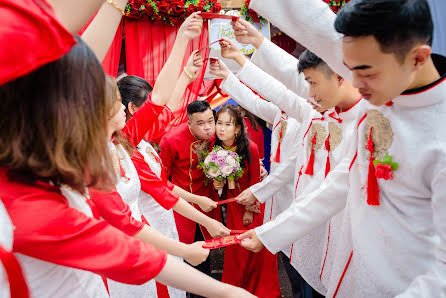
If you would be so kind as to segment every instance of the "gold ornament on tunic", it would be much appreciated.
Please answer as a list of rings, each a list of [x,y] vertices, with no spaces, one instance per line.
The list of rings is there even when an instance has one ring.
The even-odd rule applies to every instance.
[[[208,152],[209,146],[209,142],[207,141],[200,141],[193,144],[192,148],[192,152],[196,154],[197,156],[198,164],[199,164],[204,161],[205,157],[204,154]]]
[[[329,122],[328,126],[329,130],[330,137],[329,140],[330,147],[330,151],[332,151],[336,149],[336,147],[338,147],[342,140],[342,129],[333,122]]]
[[[287,128],[287,121],[285,119],[281,119],[280,122],[280,129],[278,129],[276,133],[277,135],[278,142],[282,142],[286,132]]]
[[[373,158],[377,160],[381,160],[391,146],[393,138],[393,132],[389,120],[382,115],[378,110],[370,109],[367,113],[367,119],[365,127],[365,139],[367,143],[370,133],[370,129],[373,125],[372,138],[374,146]]]
[[[311,133],[308,139],[308,146],[311,151],[312,145],[312,140],[314,136],[315,132],[316,134],[316,143],[313,148],[315,153],[322,147],[327,137],[327,131],[325,126],[321,124],[317,123],[313,123],[315,124],[312,124],[312,128]]]

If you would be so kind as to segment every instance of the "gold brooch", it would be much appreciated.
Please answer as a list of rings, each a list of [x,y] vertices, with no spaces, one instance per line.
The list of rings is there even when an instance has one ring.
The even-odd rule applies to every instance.
[[[342,140],[342,129],[333,122],[329,122],[328,126],[329,130],[330,137],[329,139],[330,147],[330,151],[334,151],[336,147],[338,147]]]
[[[324,125],[318,123],[314,123],[313,125],[312,123],[312,131],[310,137],[309,135],[309,140],[312,140],[314,136],[315,132],[316,134],[316,142],[314,145],[313,149],[315,153],[321,148],[325,141],[327,137],[327,131]],[[308,146],[311,151],[312,145],[313,145],[311,141],[308,141]]]
[[[390,147],[392,143],[393,137],[393,132],[389,120],[382,115],[378,110],[371,109],[367,111],[367,119],[365,127],[365,137],[366,141],[368,140],[370,129],[373,125],[372,138],[374,146],[373,158],[379,160],[383,158],[387,151]]]

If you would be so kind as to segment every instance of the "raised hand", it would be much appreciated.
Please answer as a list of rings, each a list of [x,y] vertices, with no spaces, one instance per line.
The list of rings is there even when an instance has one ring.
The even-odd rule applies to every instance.
[[[250,23],[240,18],[236,21],[232,21],[231,24],[233,28],[235,37],[237,41],[243,44],[252,44],[254,47],[259,48],[264,39],[263,35]]]
[[[208,258],[210,251],[209,249],[205,249],[202,247],[205,244],[202,240],[201,242],[197,242],[187,245],[187,249],[186,256],[184,259],[190,264],[193,266],[196,266],[202,263]]]
[[[216,76],[221,77],[226,79],[230,73],[230,71],[226,65],[220,60],[215,58],[211,58],[210,60],[209,73]],[[216,190],[223,188],[224,184],[225,183],[221,184],[222,183],[215,180],[214,181],[214,186]]]
[[[188,59],[186,66],[186,67],[188,74],[192,75],[192,77],[189,77],[191,82],[195,80],[203,66],[203,58],[201,54],[198,50],[194,50]]]
[[[230,40],[226,39],[222,39],[219,43],[221,48],[221,54],[223,58],[231,59],[235,59],[241,56],[243,56],[243,54],[240,50],[235,43]]]
[[[252,229],[236,237],[241,240],[243,241],[239,244],[244,248],[254,252],[260,252],[264,247],[264,246],[257,236],[254,229]]]
[[[211,222],[206,228],[209,233],[213,238],[217,238],[225,236],[230,235],[230,230],[226,228],[223,224],[215,220],[212,220]]]
[[[247,189],[246,189],[236,197],[236,202],[243,205],[251,205],[255,203],[256,199],[249,188]]]
[[[199,201],[198,205],[204,212],[208,212],[214,209],[218,206],[216,202],[209,198],[204,196],[201,196],[200,199],[200,203]]]
[[[201,17],[198,12],[196,12],[192,14],[187,18],[185,20],[180,27],[178,34],[180,36],[185,36],[188,40],[192,40],[196,38],[201,35],[203,23],[203,19]]]

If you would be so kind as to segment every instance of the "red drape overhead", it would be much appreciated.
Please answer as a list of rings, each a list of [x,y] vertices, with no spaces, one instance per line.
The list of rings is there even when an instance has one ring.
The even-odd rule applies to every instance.
[[[117,30],[116,34],[112,43],[103,61],[102,62],[102,66],[104,70],[107,74],[116,78],[118,73],[119,64],[121,52],[122,45],[124,21],[122,20]]]
[[[125,25],[125,38],[127,74],[140,76],[145,79],[153,86],[160,71],[164,65],[171,51],[180,25],[173,26],[147,20],[137,20],[127,19]],[[197,98],[199,92],[202,85],[204,74],[205,64],[202,71],[199,76],[186,90],[182,106],[175,113],[175,120],[172,121],[171,125],[177,125],[183,122],[187,119],[186,106]],[[203,26],[203,31],[200,37],[190,42],[183,60],[183,67],[193,50],[207,46],[209,41],[207,21]]]
[[[107,53],[102,62],[102,66],[105,73],[116,78],[118,72],[121,53],[123,35],[124,21],[125,20],[121,20],[121,22],[117,30],[113,41]],[[81,36],[92,22],[97,13],[96,13],[82,29],[78,33],[79,36]]]

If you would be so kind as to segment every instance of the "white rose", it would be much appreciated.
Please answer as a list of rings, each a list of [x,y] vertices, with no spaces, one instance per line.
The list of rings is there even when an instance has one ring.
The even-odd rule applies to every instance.
[[[211,161],[211,157],[209,154],[205,159],[204,161],[205,165],[209,165],[209,164]]]
[[[217,156],[222,157],[224,157],[228,155],[228,151],[224,150],[220,150],[217,152]]]
[[[221,173],[225,176],[229,176],[232,173],[233,169],[233,167],[229,166],[224,166],[221,171],[223,172]]]
[[[227,165],[232,166],[230,167],[234,167],[236,163],[236,160],[231,156],[227,156],[225,160]]]
[[[208,172],[207,173],[211,178],[215,178],[219,176],[220,175],[219,171],[214,169],[215,168],[210,168]]]

